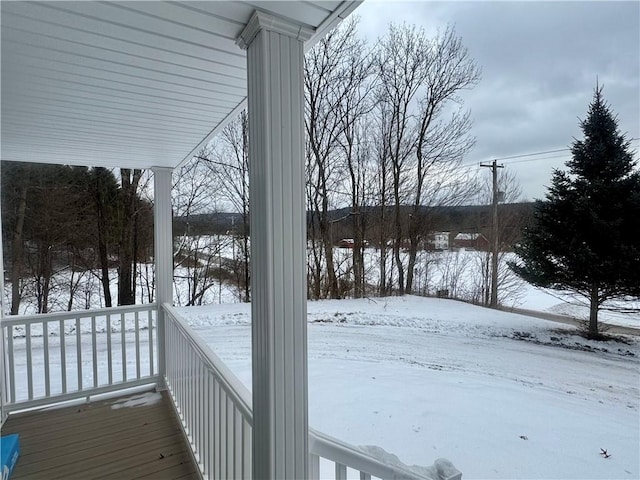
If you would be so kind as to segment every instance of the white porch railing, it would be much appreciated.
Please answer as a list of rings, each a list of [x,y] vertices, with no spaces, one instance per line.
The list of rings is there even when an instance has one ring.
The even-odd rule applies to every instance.
[[[84,397],[156,382],[159,378],[157,374],[157,341],[155,331],[157,305],[152,304],[104,309],[10,317],[2,319],[2,334],[5,345],[3,400],[3,416],[12,411]]]
[[[165,312],[166,358],[166,383],[204,478],[251,478],[251,436],[252,422],[251,395],[249,391],[211,349],[191,329],[172,305],[162,304]],[[370,455],[364,451],[321,433],[311,430],[310,437],[309,479],[332,478],[339,480],[351,478],[354,473],[360,480],[369,480],[373,478],[416,480],[436,479],[441,480],[461,480],[461,473],[454,469],[446,471],[433,465],[433,476],[426,476],[398,465],[392,465]]]
[[[309,435],[310,445],[309,480],[315,480],[331,478],[337,480],[346,480],[350,478],[358,478],[362,480],[371,480],[372,478],[402,480],[462,480],[462,474],[446,460],[439,460],[431,467],[419,467],[424,471],[430,471],[429,475],[411,470],[405,465],[393,464],[372,456],[365,451],[322,433],[311,429]]]
[[[250,395],[246,388],[204,342],[196,336],[172,306],[164,304],[165,317],[166,359],[166,384],[193,450],[194,455],[205,478],[251,478],[252,458],[252,417]]]

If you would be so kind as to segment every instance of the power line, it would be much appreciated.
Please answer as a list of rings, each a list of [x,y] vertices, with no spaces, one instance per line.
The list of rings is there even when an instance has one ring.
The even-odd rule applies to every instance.
[[[541,155],[553,153],[557,153],[571,150],[568,148],[563,148],[565,149],[552,150],[540,152],[531,153],[527,154],[517,155],[505,157],[497,158],[494,160],[505,160],[516,159],[526,157]],[[517,162],[512,162],[515,163]]]
[[[526,160],[520,160],[512,162],[509,162],[509,164],[525,162],[530,161],[535,161],[548,159],[561,158],[565,157],[565,155],[561,155],[549,157],[528,159],[527,157],[532,157],[542,155],[552,154],[553,153],[568,152],[572,149],[568,148],[561,149],[551,150],[524,154],[494,158],[498,161],[527,158]],[[629,138],[629,141],[635,141],[640,140],[640,137]]]
[[[507,163],[510,165],[527,162],[544,160],[562,158],[567,158],[567,155],[555,155],[557,156],[553,156],[538,158],[531,158],[519,160]]]

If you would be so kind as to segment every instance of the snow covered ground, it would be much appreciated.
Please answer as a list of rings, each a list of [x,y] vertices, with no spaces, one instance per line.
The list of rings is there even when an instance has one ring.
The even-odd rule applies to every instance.
[[[525,283],[522,303],[518,306],[521,308],[569,316],[586,321],[589,317],[589,307],[586,299],[546,289],[540,289]],[[604,308],[600,310],[598,317],[600,321],[613,325],[627,326],[640,329],[640,300],[616,301],[605,302]]]
[[[414,292],[434,296],[438,290],[448,290],[451,296],[477,302],[483,297],[482,292],[488,280],[482,275],[489,259],[487,252],[460,249],[443,251],[419,251],[415,273]],[[500,281],[499,301],[506,308],[521,308],[571,316],[580,319],[588,319],[589,309],[585,299],[549,290],[535,288],[517,277],[506,266],[507,261],[517,259],[511,252],[501,256],[499,274]],[[213,255],[212,264],[230,260],[238,250],[230,236],[198,236],[194,237],[180,237],[180,242],[185,242],[195,250]],[[640,300],[608,303],[599,315],[601,320],[611,324],[640,328]],[[73,309],[104,308],[99,278],[84,271],[78,281],[78,287],[74,294]],[[198,303],[206,304],[235,303],[242,296],[236,287],[226,282],[212,281]],[[49,311],[63,311],[67,309],[69,300],[70,271],[64,270],[54,275],[50,297]],[[137,281],[137,303],[151,302],[155,294],[155,283],[152,279],[154,268],[152,264],[141,264]],[[192,271],[179,265],[174,272],[174,300],[177,305],[186,305],[190,297]],[[366,281],[373,291],[379,280],[380,252],[374,248],[367,248],[364,253]],[[348,278],[352,271],[352,249],[335,247],[333,252],[338,274]],[[38,312],[34,295],[26,294],[20,305],[20,315],[30,315]],[[110,272],[112,298],[117,298],[117,272],[114,268]],[[11,288],[8,282],[5,286],[5,308],[10,308]],[[392,254],[387,257],[387,272],[394,272]],[[400,252],[405,265],[409,254],[405,252]],[[28,291],[33,288],[33,281],[26,281]],[[613,311],[610,307],[622,307],[625,311]]]
[[[355,445],[377,445],[397,455],[406,464],[430,465],[437,457],[449,458],[463,473],[465,478],[640,479],[640,345],[638,337],[626,337],[624,342],[592,342],[575,335],[575,329],[559,324],[505,312],[495,311],[451,300],[412,297],[309,302],[309,394],[310,426]],[[188,320],[247,386],[251,388],[250,343],[250,305],[244,304],[181,308]],[[608,451],[608,459],[601,455],[601,449]]]

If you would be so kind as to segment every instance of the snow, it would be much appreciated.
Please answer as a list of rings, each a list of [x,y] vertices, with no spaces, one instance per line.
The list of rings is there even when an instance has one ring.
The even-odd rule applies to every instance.
[[[414,276],[414,291],[427,295],[435,295],[438,290],[448,290],[450,296],[477,302],[483,298],[483,289],[488,287],[488,269],[485,273],[489,258],[487,252],[462,249],[440,251],[419,251]],[[506,262],[517,259],[513,253],[506,253],[500,257],[499,277],[500,281],[499,302],[507,308],[521,308],[571,316],[580,319],[588,319],[589,309],[584,299],[556,291],[536,288],[516,277],[506,266]],[[239,249],[231,236],[182,236],[178,239],[192,250],[212,255],[213,265],[234,258]],[[607,302],[598,317],[609,324],[640,328],[640,300]],[[73,309],[104,308],[101,287],[97,277],[84,272],[79,280],[73,303]],[[198,303],[203,304],[235,303],[242,296],[237,288],[227,283],[213,281]],[[68,308],[70,273],[66,268],[53,276],[50,311],[62,311]],[[137,303],[150,302],[154,295],[153,264],[140,264],[137,279]],[[178,265],[174,270],[174,299],[177,305],[188,304],[190,284],[189,279],[193,277],[193,271]],[[366,283],[372,286],[378,284],[380,272],[380,251],[374,248],[365,248],[364,253]],[[348,279],[351,274],[353,250],[335,247],[333,252],[338,276]],[[37,310],[30,280],[25,283],[27,292],[20,306],[20,315],[36,314]],[[111,268],[110,273],[112,298],[117,298],[117,271]],[[5,286],[5,309],[10,305],[11,289],[9,282]],[[386,268],[388,273],[394,271],[392,256],[388,254]],[[408,252],[401,251],[401,258],[406,267],[408,260]],[[459,234],[468,237],[478,234]]]
[[[576,478],[627,479],[640,478],[639,388],[640,370],[638,337],[625,337],[625,342],[593,342],[580,337],[572,327],[515,314],[491,310],[451,300],[407,296],[378,299],[309,302],[308,308],[309,380],[309,426],[354,445],[376,445],[393,454],[406,464],[431,465],[436,458],[449,458],[466,478]],[[251,385],[250,336],[250,305],[244,304],[181,308],[194,328],[250,389]],[[608,459],[600,454],[601,448],[612,454]]]
[[[538,288],[525,284],[525,292],[520,308],[546,312],[573,317],[582,320],[589,320],[589,307],[586,299],[567,293]],[[619,300],[606,302],[598,315],[599,321],[613,325],[631,327],[640,329],[640,300]]]
[[[116,409],[137,407],[142,406],[148,406],[156,404],[162,400],[162,395],[158,392],[147,392],[141,394],[135,395],[127,398],[123,398],[118,400],[112,404],[111,409],[117,410]]]

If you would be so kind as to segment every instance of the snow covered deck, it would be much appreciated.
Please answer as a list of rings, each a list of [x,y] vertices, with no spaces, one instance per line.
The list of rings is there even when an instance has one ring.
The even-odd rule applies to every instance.
[[[11,479],[56,478],[76,479],[97,478],[112,479],[149,478],[195,479],[200,477],[167,394],[150,393],[131,395],[126,397],[76,405],[53,410],[41,410],[11,415],[2,428],[2,434],[19,433],[22,453]]]

